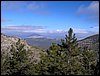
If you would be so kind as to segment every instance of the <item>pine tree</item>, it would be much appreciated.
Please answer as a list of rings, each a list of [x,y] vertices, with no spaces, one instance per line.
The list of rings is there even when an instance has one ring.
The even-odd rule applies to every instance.
[[[96,52],[92,50],[87,48],[88,47],[84,47],[82,50],[82,57],[81,55],[82,59],[82,62],[83,66],[85,69],[85,74],[88,75],[94,75],[94,71],[97,63],[97,56]]]
[[[9,61],[10,57],[8,56],[8,52],[6,56],[1,55],[1,75],[9,75],[10,69],[9,71],[10,66]]]
[[[64,41],[62,38],[61,43],[62,44],[57,44],[53,43],[48,50],[47,49],[45,56],[44,53],[41,57],[41,61],[38,66],[39,68],[40,66],[39,72],[35,72],[38,73],[40,75],[92,75],[94,74],[94,70],[93,66],[94,68],[96,63],[95,59],[96,61],[95,51],[79,47],[78,48],[77,38],[76,38],[74,33],[73,35],[73,30],[70,28],[68,32],[68,36],[67,34]]]
[[[99,67],[97,60],[97,56],[95,51],[92,50],[85,47],[83,48],[84,47],[79,47],[77,42],[77,38],[76,37],[74,33],[73,35],[73,30],[70,28],[68,32],[68,36],[67,34],[64,40],[62,38],[61,43],[61,44],[52,43],[52,44],[49,49],[47,49],[45,53],[41,53],[41,61],[37,64],[30,63],[32,64],[30,64],[27,55],[28,57],[28,54],[26,50],[24,49],[24,45],[20,43],[20,40],[18,40],[17,44],[16,42],[16,47],[12,45],[11,47],[12,47],[11,51],[11,55],[10,57],[8,56],[6,57],[6,61],[4,61],[4,57],[2,55],[2,64],[1,62],[2,68],[1,67],[2,73],[2,75],[98,75],[99,71],[98,69]],[[3,66],[4,64],[4,68]]]
[[[61,45],[59,44],[53,43],[50,47],[48,51],[47,49],[47,53],[46,55],[42,55],[41,61],[40,65],[39,63],[41,69],[40,74],[53,75],[68,75],[73,74],[73,71],[72,71],[74,67],[72,67],[72,65],[74,66],[73,64],[75,62],[75,58],[77,61],[77,64],[76,63],[75,67],[77,66],[78,62],[77,57],[76,58],[73,57],[78,55],[80,50],[78,48],[76,40],[77,40],[74,33],[73,37],[72,35],[73,31],[70,27],[69,34],[69,36],[66,35],[66,41],[62,40],[62,44]],[[79,68],[78,66],[77,70],[79,69],[81,65],[79,65]],[[74,62],[73,60],[74,58]]]
[[[10,57],[7,57],[7,66],[8,64],[7,69],[8,70],[7,73],[9,75],[25,75],[29,65],[29,61],[27,55],[28,57],[28,54],[26,50],[24,48],[25,45],[24,44],[20,44],[20,38],[16,44],[16,46],[11,45],[11,51],[10,49],[11,55]]]
[[[96,67],[93,68],[95,68],[94,71],[94,75],[99,75],[99,61],[97,61]]]
[[[77,39],[75,35],[74,33],[73,35],[73,31],[71,27],[68,32],[68,36],[67,34],[64,41],[63,39],[61,40],[62,44],[59,46],[63,47],[61,48],[67,51],[65,52],[69,54],[72,56],[78,55],[80,52],[78,51],[80,51],[78,46]]]

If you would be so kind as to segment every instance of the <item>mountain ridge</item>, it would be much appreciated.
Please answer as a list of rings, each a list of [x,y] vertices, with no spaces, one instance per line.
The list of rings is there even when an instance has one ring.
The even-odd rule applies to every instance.
[[[99,34],[95,34],[95,35],[90,36],[78,41],[79,46],[85,46],[89,48],[90,49],[92,49],[96,51],[99,51]]]
[[[28,43],[33,46],[32,46],[41,47],[41,48],[46,48],[49,47],[53,42],[58,44],[58,43],[61,43],[61,40],[59,39],[57,40],[57,39],[48,39],[48,38],[27,38],[25,39],[27,42]],[[92,45],[92,44],[94,44],[94,43],[98,45],[95,45],[97,49],[98,49],[99,46],[98,46],[99,44],[98,43],[99,42],[99,34],[92,35],[85,38],[77,41],[79,45],[83,46],[84,45],[85,46],[86,45],[86,47],[88,42],[91,44],[89,44],[91,47],[94,47],[94,45]],[[94,48],[91,48],[95,50]],[[85,44],[82,44],[85,43]],[[91,45],[92,45],[92,46]],[[90,47],[89,47],[90,48]]]

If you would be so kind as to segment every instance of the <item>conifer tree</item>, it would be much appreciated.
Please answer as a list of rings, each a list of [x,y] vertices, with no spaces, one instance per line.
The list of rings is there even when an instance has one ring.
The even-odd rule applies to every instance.
[[[25,75],[27,68],[28,70],[28,65],[29,61],[27,55],[28,54],[26,50],[25,51],[24,46],[26,45],[20,44],[20,38],[16,44],[16,47],[12,45],[11,46],[11,51],[10,49],[11,53],[11,56],[7,59],[7,63],[8,67],[7,65],[7,70],[10,70],[6,72],[8,73],[6,74],[11,75]]]
[[[83,74],[90,75],[94,75],[94,71],[97,63],[97,56],[96,52],[92,50],[87,48],[88,47],[84,47],[82,50],[82,62],[83,66],[85,69],[85,73]]]
[[[3,73],[1,74],[4,74],[9,75],[7,74],[14,75],[25,75],[23,74],[28,75],[98,75],[99,71],[98,69],[99,65],[97,64],[100,62],[97,62],[97,58],[96,58],[97,56],[95,51],[87,48],[86,47],[82,48],[84,47],[79,47],[77,42],[77,38],[76,37],[74,33],[73,35],[73,30],[70,28],[68,32],[68,36],[67,34],[64,40],[63,38],[61,41],[61,44],[52,43],[52,44],[49,49],[47,49],[45,53],[41,53],[41,61],[37,64],[31,64],[33,63],[29,64],[28,62],[29,62],[27,58],[27,53],[25,49],[24,50],[24,45],[20,44],[20,40],[19,39],[17,43],[16,44],[16,49],[13,45],[11,51],[12,51],[11,55],[12,55],[11,57],[7,57],[7,62],[5,62],[5,64],[2,63],[2,65],[5,65],[7,64],[7,66],[3,68],[2,66],[2,69]],[[3,62],[3,58],[2,56],[2,60]],[[16,50],[17,48],[17,52]],[[5,73],[4,71],[5,69]]]
[[[1,75],[9,75],[10,69],[9,71],[10,66],[9,61],[10,57],[8,56],[8,52],[6,56],[2,56],[1,54]]]
[[[48,51],[47,49],[47,54],[44,56],[42,56],[41,65],[40,63],[41,72],[40,70],[41,74],[52,75],[67,75],[71,73],[71,72],[68,71],[72,69],[69,68],[73,67],[71,65],[72,60],[71,56],[75,56],[78,55],[77,50],[80,51],[78,49],[76,40],[77,40],[75,37],[75,33],[72,37],[73,30],[70,28],[69,32],[69,36],[66,35],[66,41],[62,40],[62,44],[61,45],[59,44],[53,43],[50,47]],[[68,62],[69,61],[71,62]]]
[[[53,43],[47,51],[45,55],[43,54],[41,57],[41,62],[39,64],[40,69],[39,70],[38,74],[47,75],[93,75],[94,71],[93,73],[93,67],[92,69],[93,65],[95,68],[95,59],[96,61],[95,51],[90,50],[86,49],[85,49],[78,47],[77,38],[76,38],[74,33],[73,35],[73,30],[70,28],[68,32],[68,36],[67,34],[64,41],[62,38],[61,43],[62,44],[55,44]]]
[[[77,39],[75,35],[74,33],[73,35],[73,31],[71,27],[68,32],[68,36],[67,34],[64,41],[63,39],[61,40],[62,44],[60,45],[63,50],[66,50],[66,53],[70,54],[72,56],[77,55],[81,52],[78,51],[80,51],[78,46]]]

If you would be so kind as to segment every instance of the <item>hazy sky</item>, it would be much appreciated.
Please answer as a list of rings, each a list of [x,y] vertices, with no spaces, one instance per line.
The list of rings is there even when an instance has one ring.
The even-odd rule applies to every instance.
[[[61,33],[67,31],[70,27],[73,28],[75,33],[98,33],[99,29],[99,2],[95,1],[2,1],[1,4],[1,23],[2,31],[16,31],[27,32],[44,33],[56,33],[54,32]]]

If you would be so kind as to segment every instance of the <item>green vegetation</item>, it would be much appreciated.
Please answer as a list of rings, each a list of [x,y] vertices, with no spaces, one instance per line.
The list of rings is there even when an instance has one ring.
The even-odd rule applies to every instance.
[[[8,52],[7,57],[3,58],[2,56],[1,58],[2,62],[1,60],[1,67],[2,65],[1,70],[1,74],[4,75],[24,75],[27,68],[28,68],[29,62],[28,58],[28,54],[26,50],[25,51],[24,46],[26,45],[20,44],[20,38],[16,44],[17,51],[13,45],[11,45],[11,49],[12,48],[10,51],[11,53],[10,57]]]
[[[28,57],[27,52],[24,48],[24,45],[22,45],[18,42],[20,42],[19,40],[17,43],[18,46],[16,46],[18,50],[18,51],[15,50],[13,46],[12,47],[11,51],[12,53],[12,57],[7,56],[7,57],[4,58],[2,55],[1,60],[1,74],[4,75],[98,75],[99,73],[99,60],[97,63],[97,53],[93,50],[89,49],[86,47],[79,47],[77,42],[77,38],[76,37],[74,33],[73,35],[73,30],[70,28],[68,32],[68,36],[67,34],[64,40],[62,38],[61,43],[61,44],[52,43],[52,44],[49,48],[49,49],[44,52],[41,52],[41,58],[40,62],[36,64],[34,63],[29,63],[31,62],[27,59]]]

